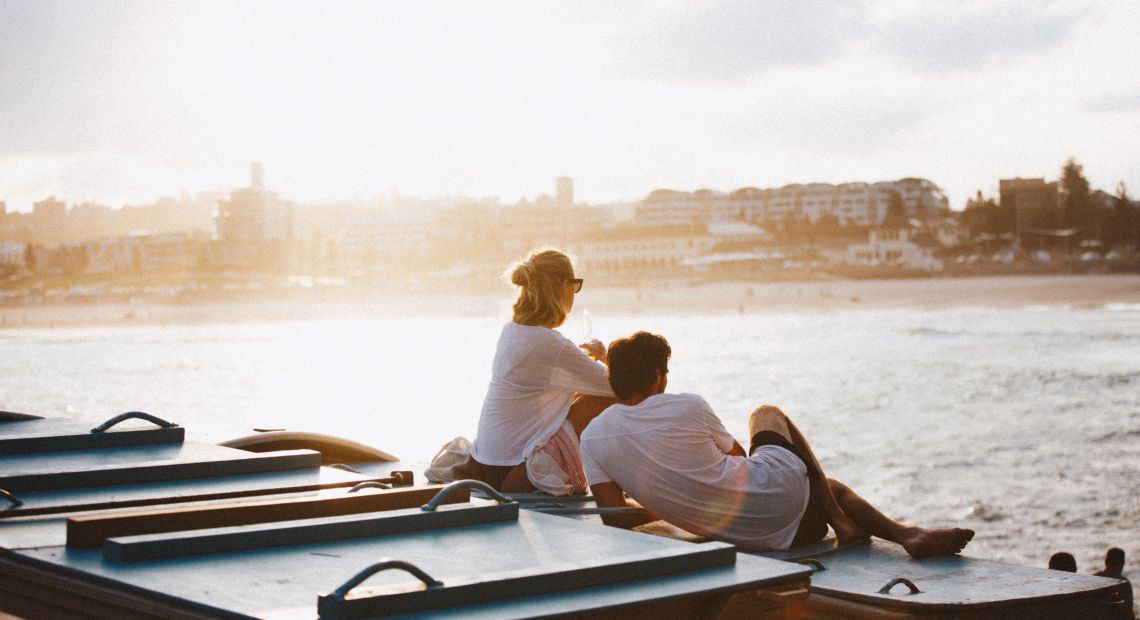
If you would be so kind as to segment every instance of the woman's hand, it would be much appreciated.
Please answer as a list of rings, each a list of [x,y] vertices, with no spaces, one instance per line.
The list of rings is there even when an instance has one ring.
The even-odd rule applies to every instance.
[[[579,345],[591,358],[604,363],[606,356],[606,347],[602,342],[596,339],[592,339]]]

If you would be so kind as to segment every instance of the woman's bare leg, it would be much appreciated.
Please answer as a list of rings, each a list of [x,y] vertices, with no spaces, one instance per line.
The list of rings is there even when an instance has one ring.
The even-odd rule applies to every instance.
[[[571,406],[567,416],[574,430],[575,434],[579,437],[588,424],[605,409],[616,402],[616,398],[611,397],[587,395],[578,395]]]
[[[525,463],[514,467],[503,480],[500,490],[506,493],[522,493],[533,492],[537,490],[535,486],[530,481],[526,469]]]

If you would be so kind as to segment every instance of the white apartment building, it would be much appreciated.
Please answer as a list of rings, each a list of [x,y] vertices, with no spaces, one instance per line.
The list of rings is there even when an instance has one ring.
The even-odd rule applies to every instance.
[[[667,270],[693,263],[698,257],[705,256],[722,244],[756,244],[768,238],[767,232],[757,226],[743,222],[721,221],[703,225],[685,225],[650,227],[629,225],[587,235],[567,246],[583,273],[604,273]]]
[[[379,268],[406,265],[410,262],[420,260],[431,253],[435,213],[423,211],[410,211],[397,214],[378,211],[359,212],[341,221],[332,234],[333,251],[332,262],[345,267],[360,267],[367,271]]]
[[[647,226],[661,227],[693,225],[707,220],[706,203],[692,193],[662,189],[654,191],[635,208],[635,221],[642,223]]]
[[[23,265],[26,251],[26,247],[23,243],[7,242],[0,242],[0,265],[19,266]]]
[[[579,270],[589,274],[600,274],[671,269],[679,265],[685,260],[704,254],[717,243],[704,226],[626,226],[587,235],[568,245],[569,252],[576,257]]]
[[[940,271],[944,268],[942,262],[932,256],[929,252],[910,240],[909,228],[891,228],[889,229],[875,229],[870,232],[868,243],[848,246],[847,261],[848,265],[869,267],[892,266],[927,271]]]
[[[87,257],[87,273],[108,273],[138,270],[147,272],[188,269],[194,267],[198,260],[198,245],[193,242],[189,235],[181,233],[168,233],[164,234],[139,234],[72,244],[72,246],[85,248]]]
[[[824,183],[795,184],[769,189],[746,187],[727,194],[704,189],[689,193],[670,190],[655,190],[636,209],[637,220],[651,226],[674,226],[728,219],[777,223],[793,218],[805,218],[814,223],[826,215],[834,216],[842,226],[873,226],[881,222],[890,201],[891,192],[898,193],[908,214],[915,217],[934,217],[949,210],[948,200],[936,184],[924,179],[906,178],[898,181],[833,185]]]

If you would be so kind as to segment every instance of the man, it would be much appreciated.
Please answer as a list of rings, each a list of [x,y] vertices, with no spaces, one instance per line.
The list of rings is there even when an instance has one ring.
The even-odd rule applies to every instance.
[[[1056,552],[1050,558],[1048,564],[1049,569],[1069,572],[1072,573],[1077,573],[1077,567],[1075,557],[1071,554],[1067,552]]]
[[[1101,571],[1094,573],[1097,576],[1110,577],[1120,579],[1124,579],[1123,574],[1123,569],[1125,562],[1125,553],[1123,549],[1117,547],[1113,547],[1107,550],[1105,557],[1105,569]]]
[[[1131,583],[1123,574],[1123,570],[1125,562],[1125,553],[1123,549],[1117,547],[1113,547],[1107,550],[1105,557],[1105,569],[1093,574],[1099,576],[1120,579],[1126,581],[1126,588],[1124,594],[1124,603],[1126,607],[1131,608],[1133,604],[1133,593]]]
[[[775,407],[763,406],[752,413],[749,422],[750,450],[747,455],[703,399],[694,394],[665,394],[671,349],[664,338],[643,331],[611,343],[607,358],[609,381],[619,401],[592,421],[582,433],[580,447],[590,487],[599,507],[626,507],[625,492],[651,512],[649,519],[635,519],[623,514],[602,516],[608,525],[631,527],[660,518],[695,534],[723,540],[749,550],[772,550],[822,540],[830,523],[842,543],[876,536],[899,544],[915,557],[958,553],[975,534],[971,529],[933,529],[902,525],[886,517],[842,483],[826,478],[809,445],[791,421]]]

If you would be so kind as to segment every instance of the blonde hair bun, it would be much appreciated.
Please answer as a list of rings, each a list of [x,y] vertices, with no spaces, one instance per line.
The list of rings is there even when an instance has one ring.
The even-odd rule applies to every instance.
[[[514,265],[509,271],[510,282],[519,287],[519,295],[514,305],[513,321],[525,325],[556,327],[563,323],[569,310],[569,303],[565,297],[565,282],[575,276],[571,259],[559,250],[547,249],[533,252],[524,260]]]
[[[510,279],[511,283],[517,286],[527,286],[532,280],[534,266],[532,262],[528,260],[516,265],[511,274]]]

